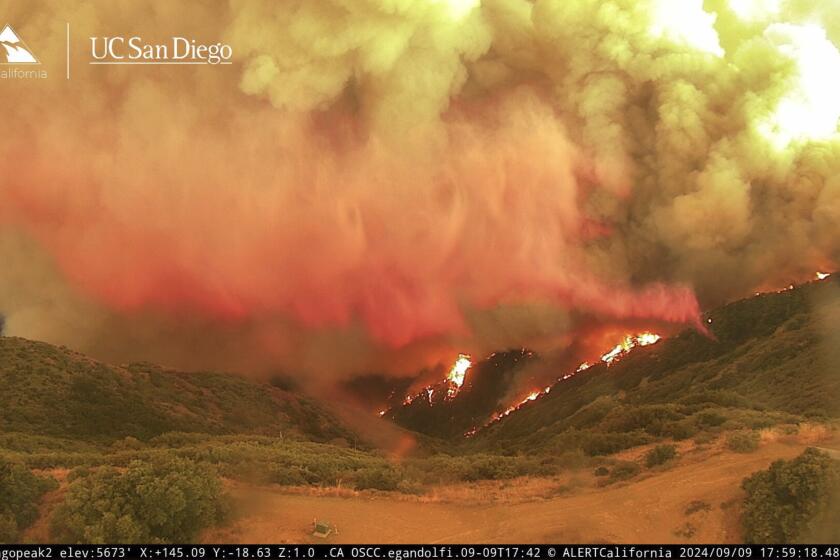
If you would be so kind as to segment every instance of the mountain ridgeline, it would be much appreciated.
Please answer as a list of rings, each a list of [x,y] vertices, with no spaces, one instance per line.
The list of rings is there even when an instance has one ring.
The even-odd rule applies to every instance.
[[[591,455],[609,454],[618,450],[662,438],[684,439],[711,428],[753,429],[807,419],[822,420],[840,416],[840,284],[835,276],[774,293],[762,294],[726,305],[705,315],[712,338],[690,330],[647,347],[639,347],[609,366],[601,363],[552,387],[552,391],[477,433],[467,444],[469,448],[513,453],[581,449]]]
[[[144,363],[131,364],[119,367],[105,364],[64,348],[18,338],[0,337],[0,392],[3,396],[3,405],[0,409],[0,433],[16,433],[104,443],[127,437],[145,440],[169,432],[196,432],[210,434],[246,434],[290,437],[315,441],[326,441],[352,437],[333,417],[311,400],[273,386],[256,382],[231,374],[201,372],[183,373]]]
[[[579,449],[590,455],[601,455],[664,438],[683,439],[707,430],[749,428],[840,416],[840,282],[834,276],[776,293],[762,294],[721,307],[705,315],[712,337],[690,330],[650,346],[638,347],[609,366],[602,362],[554,386],[551,391],[465,439],[464,432],[483,423],[501,407],[516,374],[537,358],[526,350],[499,352],[473,364],[458,394],[449,399],[446,381],[418,394],[409,405],[392,407],[384,417],[419,434],[435,448],[442,446],[454,452],[519,453],[550,453]],[[318,403],[279,387],[228,374],[202,372],[183,373],[148,364],[109,366],[64,348],[18,338],[0,337],[0,434],[22,434],[103,444],[128,437],[146,441],[169,432],[285,437],[316,442],[349,441],[357,439]]]

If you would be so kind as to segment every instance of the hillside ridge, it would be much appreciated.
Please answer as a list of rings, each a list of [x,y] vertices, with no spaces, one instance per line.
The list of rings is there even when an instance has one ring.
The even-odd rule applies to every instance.
[[[145,440],[163,433],[176,431],[215,434],[249,434],[294,437],[322,441],[354,437],[313,400],[282,389],[233,374],[209,372],[182,372],[147,363],[134,363],[122,366],[108,365],[66,348],[15,337],[0,337],[0,394],[4,394],[4,405],[0,410],[0,431],[85,440],[106,441],[129,437]]]

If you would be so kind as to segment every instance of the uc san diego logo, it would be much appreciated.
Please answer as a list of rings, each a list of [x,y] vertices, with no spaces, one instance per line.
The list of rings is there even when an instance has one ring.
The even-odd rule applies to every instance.
[[[6,25],[0,32],[0,78],[4,79],[11,78],[47,78],[47,71],[39,69],[25,69],[26,66],[37,66],[41,63],[33,52],[20,36],[10,25]],[[23,66],[18,69],[18,65]]]

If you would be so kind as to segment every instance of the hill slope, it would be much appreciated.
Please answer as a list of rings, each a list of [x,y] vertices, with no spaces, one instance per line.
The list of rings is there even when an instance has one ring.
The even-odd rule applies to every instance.
[[[147,364],[133,364],[122,367],[107,365],[66,349],[18,338],[0,337],[0,392],[3,396],[3,405],[0,409],[0,431],[104,442],[129,436],[145,439],[170,431],[199,432],[213,434],[252,434],[296,436],[317,441],[352,437],[338,422],[310,400],[272,386],[254,382],[231,374],[178,372]]]
[[[706,315],[715,340],[692,331],[634,351],[609,367],[602,363],[555,386],[552,391],[499,422],[479,432],[469,446],[513,452],[581,447],[591,454],[607,453],[660,437],[688,438],[699,430],[718,426],[755,428],[805,417],[840,417],[840,283],[833,277],[778,293],[764,294],[727,305]]]
[[[533,353],[524,349],[495,353],[471,367],[469,376],[454,398],[450,398],[448,391],[452,386],[445,381],[428,387],[406,403],[401,403],[387,411],[384,416],[403,427],[429,436],[446,438],[459,437],[467,430],[489,417],[509,387],[514,373],[536,358]]]

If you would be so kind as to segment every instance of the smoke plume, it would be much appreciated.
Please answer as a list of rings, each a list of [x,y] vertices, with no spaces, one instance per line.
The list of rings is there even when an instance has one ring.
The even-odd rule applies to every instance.
[[[140,357],[221,367],[279,369],[323,376],[371,371],[409,371],[462,350],[475,352],[512,346],[568,344],[579,325],[637,323],[698,326],[699,308],[835,266],[840,255],[840,19],[840,3],[769,0],[289,0],[95,5],[57,0],[5,5],[2,10],[51,74],[47,80],[5,80],[0,148],[0,307],[9,333],[69,344],[107,356]],[[89,36],[138,35],[150,41],[176,35],[230,43],[235,64],[212,67],[110,67],[89,65]],[[64,80],[65,21],[72,24],[72,80]]]

